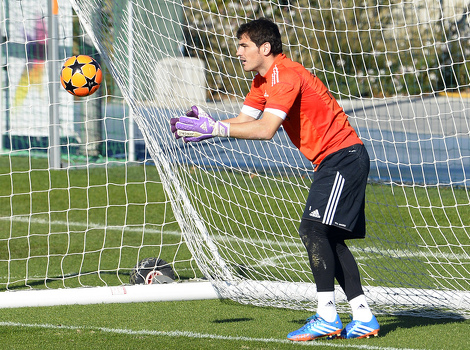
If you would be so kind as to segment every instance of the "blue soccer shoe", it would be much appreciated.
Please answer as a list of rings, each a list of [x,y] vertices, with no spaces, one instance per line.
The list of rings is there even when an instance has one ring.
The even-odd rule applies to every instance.
[[[289,340],[296,341],[308,341],[313,340],[317,338],[324,337],[333,338],[340,334],[343,326],[338,314],[334,322],[327,322],[317,314],[307,320],[307,322],[304,326],[299,329],[288,334],[287,337]]]
[[[359,320],[354,320],[347,325],[342,331],[339,338],[345,339],[362,338],[368,338],[371,336],[377,336],[380,328],[379,324],[375,316],[372,316],[371,321],[367,322],[357,321]]]

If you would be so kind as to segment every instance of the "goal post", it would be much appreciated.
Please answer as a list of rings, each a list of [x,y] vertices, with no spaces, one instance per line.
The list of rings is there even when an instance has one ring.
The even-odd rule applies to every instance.
[[[51,289],[45,290],[37,289],[31,290],[3,292],[0,302],[0,308],[40,307],[62,305],[79,305],[121,303],[151,302],[216,299],[220,297],[210,283],[198,281],[198,282],[139,285],[102,286],[96,287],[84,287],[61,289]],[[192,293],[187,293],[189,287]]]
[[[349,243],[359,265],[366,294],[374,312],[430,316],[470,317],[469,193],[470,157],[468,116],[470,103],[468,4],[464,0],[386,1],[323,0],[251,1],[144,1],[73,0],[59,8],[59,37],[65,38],[61,54],[81,51],[85,36],[102,59],[106,81],[101,90],[102,153],[97,157],[71,156],[85,140],[73,134],[88,112],[87,107],[97,96],[74,100],[64,94],[59,106],[70,119],[61,121],[63,169],[56,170],[41,166],[33,136],[37,129],[26,123],[3,122],[4,140],[27,140],[29,145],[20,151],[11,143],[5,149],[3,179],[8,186],[0,198],[3,202],[0,266],[4,272],[0,285],[7,296],[23,289],[63,290],[73,296],[72,288],[127,288],[129,272],[139,261],[150,256],[161,257],[172,266],[178,282],[205,279],[211,285],[209,295],[259,305],[311,310],[316,307],[316,292],[306,253],[296,231],[314,173],[311,165],[291,143],[282,127],[271,141],[255,141],[217,138],[198,143],[184,144],[171,135],[168,119],[184,113],[192,104],[199,104],[217,120],[238,114],[254,75],[244,72],[236,55],[236,28],[242,23],[261,16],[271,17],[280,27],[286,54],[321,78],[341,104],[371,155],[371,167],[366,196],[367,239]],[[14,38],[6,29],[14,15],[28,17],[24,24],[32,23],[31,14],[5,0],[10,13],[0,20],[7,34],[2,53],[10,73],[3,76],[5,100],[1,111],[3,120],[13,121],[13,114],[24,118],[34,107],[20,108],[12,103],[11,88],[23,86],[13,73],[16,64],[10,50],[17,42],[30,43],[38,40]],[[32,94],[39,85],[29,77],[27,103],[35,99]],[[339,311],[348,311],[344,297],[338,289]],[[130,136],[126,123],[130,115],[137,127]],[[33,63],[26,60],[22,64],[32,72]],[[119,136],[112,133],[114,126],[121,130]],[[121,154],[112,150],[123,145]]]

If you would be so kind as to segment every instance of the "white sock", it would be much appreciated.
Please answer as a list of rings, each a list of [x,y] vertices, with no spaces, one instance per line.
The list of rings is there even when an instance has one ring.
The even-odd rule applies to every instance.
[[[369,322],[372,318],[372,313],[368,305],[366,298],[364,294],[363,294],[349,301],[349,303],[352,309],[353,316],[353,320],[357,320],[363,322]]]
[[[330,292],[318,292],[317,295],[318,301],[317,310],[317,314],[321,317],[328,322],[333,322],[336,318],[337,314],[335,302],[335,298],[334,291]]]

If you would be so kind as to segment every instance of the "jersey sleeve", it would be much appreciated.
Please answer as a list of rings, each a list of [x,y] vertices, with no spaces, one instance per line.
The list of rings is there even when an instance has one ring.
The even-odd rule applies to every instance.
[[[301,78],[294,72],[288,69],[286,69],[274,74],[267,79],[256,76],[252,83],[251,89],[245,98],[244,105],[258,110],[263,111],[267,109],[280,111],[284,113],[284,115],[280,117],[284,119],[286,114],[288,114],[291,108],[294,104],[299,95],[301,84]]]
[[[257,110],[264,111],[266,103],[266,99],[264,95],[263,86],[262,82],[257,78],[260,76],[256,76],[252,83],[251,88],[245,98],[244,105],[252,108]]]
[[[300,89],[300,80],[298,76],[294,74],[288,74],[291,72],[285,72],[285,74],[280,73],[279,81],[273,80],[273,84],[274,83],[270,89],[265,108],[280,110],[288,114],[291,108],[299,95]]]
[[[245,104],[244,104],[241,109],[241,112],[255,119],[259,119],[263,111],[249,106]]]

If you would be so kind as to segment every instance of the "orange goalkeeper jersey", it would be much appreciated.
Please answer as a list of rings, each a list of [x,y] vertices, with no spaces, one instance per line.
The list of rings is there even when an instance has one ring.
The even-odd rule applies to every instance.
[[[363,144],[350,124],[345,113],[320,79],[311,73],[300,64],[292,61],[283,54],[276,56],[275,61],[264,77],[258,74],[254,78],[250,91],[245,98],[244,105],[263,111],[268,108],[282,111],[287,114],[282,125],[293,143],[313,164],[317,165],[329,154],[355,144]]]

